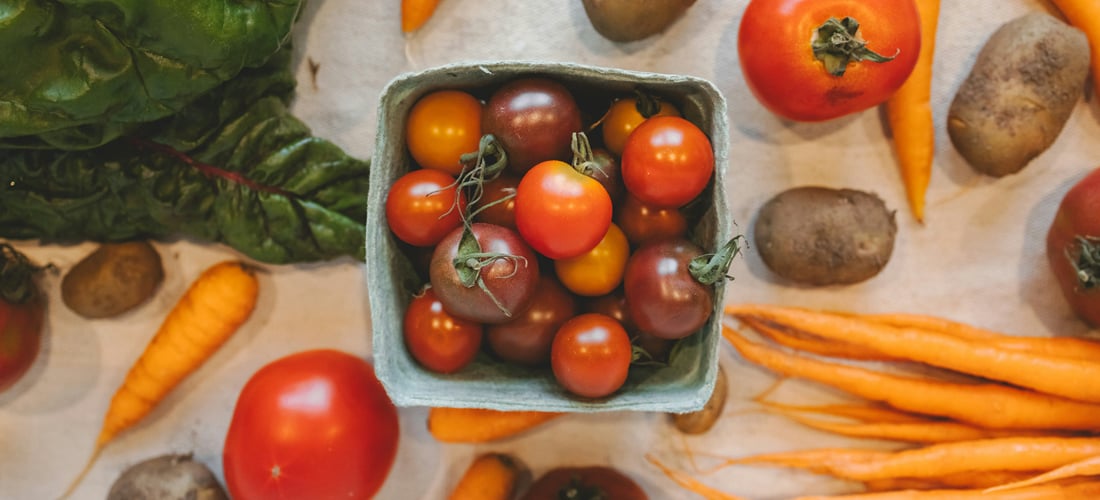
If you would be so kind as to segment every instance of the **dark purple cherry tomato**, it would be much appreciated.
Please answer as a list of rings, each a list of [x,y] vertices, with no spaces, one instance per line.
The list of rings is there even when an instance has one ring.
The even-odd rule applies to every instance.
[[[487,330],[487,340],[493,352],[505,360],[527,365],[541,365],[549,363],[551,346],[555,334],[560,326],[576,314],[576,299],[551,275],[543,272],[538,288],[527,309],[516,318],[506,323],[489,326]]]
[[[429,271],[431,285],[447,311],[458,317],[472,321],[489,324],[504,323],[516,317],[530,304],[540,277],[537,256],[516,231],[500,226],[482,223],[473,223],[470,230],[473,238],[465,243],[477,245],[467,248],[463,240],[464,228],[460,227],[444,237],[434,251]]]
[[[571,155],[572,133],[581,131],[582,123],[580,111],[573,95],[561,84],[550,79],[533,77],[514,80],[491,94],[482,117],[482,133],[493,134],[500,142],[508,157],[509,168],[518,173],[523,173],[539,162],[552,159],[567,160]]]
[[[690,262],[704,253],[700,247],[685,239],[679,238],[655,241],[641,246],[631,256],[627,264],[624,279],[624,291],[629,315],[639,330],[657,337],[668,339],[677,339],[685,337],[700,329],[711,316],[713,308],[714,286],[701,284],[689,271]]]

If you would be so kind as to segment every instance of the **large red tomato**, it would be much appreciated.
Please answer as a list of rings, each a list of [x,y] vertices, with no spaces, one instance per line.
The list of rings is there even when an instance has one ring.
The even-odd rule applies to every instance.
[[[1047,255],[1051,268],[1061,287],[1062,292],[1074,312],[1092,326],[1100,326],[1100,216],[1100,169],[1096,169],[1074,185],[1063,198],[1047,236]]]
[[[382,486],[393,464],[397,449],[399,429],[396,409],[375,376],[372,366],[362,359],[340,351],[322,349],[296,353],[269,363],[254,374],[240,393],[227,434],[223,454],[223,472],[230,495],[237,500],[260,499],[370,499]]]
[[[914,68],[921,47],[919,15],[914,0],[752,0],[745,9],[739,29],[738,49],[741,66],[748,87],[763,105],[780,116],[797,121],[822,121],[861,111],[885,102],[905,81]],[[858,52],[860,46],[881,56],[894,58],[883,62],[866,59],[844,63],[844,57],[833,54]],[[824,43],[832,39],[845,40],[842,44]],[[822,28],[832,18],[839,22]],[[834,36],[819,35],[833,29]],[[822,41],[817,48],[811,43],[815,40]]]

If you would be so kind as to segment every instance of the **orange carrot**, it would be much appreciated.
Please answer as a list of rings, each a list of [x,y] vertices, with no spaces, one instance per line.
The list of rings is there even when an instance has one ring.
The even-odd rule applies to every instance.
[[[1034,476],[1036,471],[969,471],[962,473],[941,475],[935,478],[893,478],[865,481],[864,485],[868,492],[878,492],[896,490],[929,490],[955,488],[960,489],[987,488],[1012,482]]]
[[[440,0],[401,0],[401,17],[402,31],[405,33],[410,33],[419,29],[430,19],[437,7]]]
[[[1100,98],[1100,4],[1094,0],[1052,0],[1053,4],[1060,10],[1070,24],[1084,32],[1090,45],[1092,74],[1094,89],[1094,98]]]
[[[739,321],[764,336],[779,344],[795,349],[826,356],[860,360],[878,360],[883,361],[897,359],[873,350],[867,349],[859,345],[846,342],[824,340],[817,336],[803,334],[795,330],[788,329],[770,322],[751,317],[738,317]]]
[[[935,444],[918,448],[887,452],[876,450],[832,448],[762,454],[728,460],[726,464],[762,464],[795,467],[826,473],[841,478],[862,481],[899,477],[934,478],[945,475],[990,470],[1025,471],[1053,469],[1100,453],[1100,438],[1026,437],[1010,437]]]
[[[827,339],[857,344],[884,354],[1033,389],[1048,394],[1100,404],[1100,384],[1080,384],[1079,380],[1100,380],[1100,362],[1044,355],[1029,352],[996,348],[979,341],[973,341],[934,331],[908,328],[903,329],[864,320],[858,317],[839,315],[793,307],[745,304],[727,307],[727,311],[739,318],[748,317],[769,321]]]
[[[853,419],[868,422],[891,423],[916,423],[941,421],[930,417],[901,411],[884,406],[865,404],[831,404],[810,406],[806,405],[792,405],[768,401],[757,400],[758,403],[785,414],[791,414],[799,412],[816,413]]]
[[[794,414],[784,414],[788,418],[807,427],[850,437],[866,438],[918,443],[938,443],[973,440],[1000,437],[1025,436],[1058,436],[1065,437],[1070,434],[1054,431],[1004,430],[983,428],[956,422],[940,420],[930,420],[922,422],[872,422],[850,423],[811,418]]]
[[[430,433],[439,441],[453,443],[483,443],[514,436],[564,414],[552,412],[522,411],[499,411],[484,409],[460,408],[430,408],[428,416],[427,425]]]
[[[197,370],[250,316],[257,301],[259,286],[253,269],[239,262],[227,261],[212,265],[193,283],[163,321],[155,335],[129,371],[110,403],[92,455],[86,466],[62,497],[69,496],[88,471],[106,444],[123,431],[137,424],[187,376]]]
[[[921,27],[921,49],[914,69],[902,86],[886,101],[886,112],[901,173],[911,211],[918,222],[923,222],[925,210],[925,197],[930,182],[934,153],[935,126],[930,102],[935,41],[940,7],[940,0],[917,0],[917,5]]]
[[[960,322],[928,315],[897,313],[876,314],[859,315],[864,319],[901,328],[913,328],[936,331],[972,340],[980,340],[985,344],[1002,349],[1021,350],[1037,354],[1100,361],[1100,342],[1083,338],[1063,337],[1031,337],[1015,336],[980,328]]]
[[[1049,500],[1053,499],[1064,500],[1094,500],[1100,493],[1100,482],[1090,481],[1062,485],[1058,484],[1043,485],[1007,491],[989,493],[982,489],[972,489],[916,490],[906,490],[833,496],[801,496],[793,500]]]
[[[475,458],[452,491],[449,500],[510,500],[513,496],[524,468],[511,456],[499,453],[488,453]]]
[[[745,359],[785,375],[810,379],[874,401],[880,401],[903,410],[946,417],[986,428],[1088,430],[1100,430],[1100,405],[1081,402],[990,383],[966,384],[888,374],[860,367],[828,362],[791,354],[750,341],[728,326],[723,325],[723,335],[741,354]]]
[[[722,492],[704,484],[683,472],[675,470],[663,464],[651,455],[647,454],[646,459],[657,467],[667,477],[675,482],[680,486],[709,500],[743,500],[742,498],[734,495]]]
[[[1091,457],[1061,466],[1042,474],[1036,475],[1032,477],[990,488],[988,491],[999,491],[1031,486],[1069,478],[1084,476],[1100,476],[1100,455],[1096,455]]]

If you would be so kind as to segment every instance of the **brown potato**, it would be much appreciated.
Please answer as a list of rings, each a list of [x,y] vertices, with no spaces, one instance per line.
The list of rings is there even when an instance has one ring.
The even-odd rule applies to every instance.
[[[887,209],[884,202],[875,194],[849,189],[839,189],[811,186],[793,188],[778,194],[761,207],[758,212],[754,230],[754,246],[767,266],[776,274],[794,282],[816,286],[857,283],[873,277],[885,267],[892,253],[897,229],[894,211]]]
[[[949,109],[947,125],[950,138],[956,149],[976,171],[991,176],[1000,177],[1018,172],[1053,143],[1063,128],[1076,104],[1082,97],[1089,68],[1090,53],[1085,34],[1045,13],[1032,13],[1007,22],[993,34],[980,52],[971,72],[960,87]]]
[[[106,500],[228,500],[228,496],[216,477],[209,468],[200,462],[194,461],[190,453],[180,455],[165,455],[149,459],[131,466],[122,473],[111,486]]]
[[[627,42],[640,40],[660,33],[678,19],[694,4],[696,0],[582,0],[586,14],[595,30],[607,39],[617,42]]]
[[[119,315],[134,308],[150,298],[163,280],[164,276],[161,259],[155,248],[146,241],[103,244],[79,262],[63,277],[61,285],[62,298],[67,307],[85,318],[107,318]]]
[[[681,414],[673,414],[671,418],[676,428],[686,434],[702,434],[711,429],[723,413],[728,393],[728,387],[725,370],[720,364],[712,395],[700,410]]]

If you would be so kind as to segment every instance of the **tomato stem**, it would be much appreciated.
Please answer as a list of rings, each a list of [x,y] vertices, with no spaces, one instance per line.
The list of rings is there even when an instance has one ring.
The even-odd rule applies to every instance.
[[[859,22],[853,18],[847,17],[841,20],[831,17],[815,30],[813,39],[811,44],[814,56],[824,64],[826,70],[832,75],[838,77],[843,76],[849,63],[867,60],[878,63],[888,62],[896,57],[897,53],[893,56],[884,56],[873,51],[866,47],[867,42],[859,36]]]
[[[33,276],[44,269],[31,263],[26,256],[7,243],[0,243],[0,298],[11,304],[24,304],[36,298],[39,292]]]
[[[597,173],[602,174],[604,173],[599,163],[595,159],[595,154],[590,142],[585,133],[581,132],[575,132],[572,134],[571,147],[574,154],[572,164],[574,170],[588,177],[594,177]]]
[[[639,89],[634,89],[635,101],[635,108],[642,117],[647,119],[657,114],[661,108],[659,99],[652,95],[644,92]]]
[[[1100,286],[1100,244],[1100,237],[1084,236],[1077,236],[1075,240],[1078,257],[1074,258],[1070,248],[1066,250],[1066,255],[1074,269],[1079,284],[1081,289],[1088,290]]]
[[[486,134],[480,138],[478,151],[461,154],[460,161],[464,166],[455,183],[456,189],[460,191],[468,191],[467,200],[467,213],[460,214],[465,222],[469,220],[478,212],[473,210],[484,194],[484,184],[497,178],[506,169],[508,162],[508,156],[494,135]],[[458,209],[459,199],[457,195],[451,210]]]
[[[733,280],[733,278],[727,274],[733,258],[740,253],[741,248],[738,242],[744,235],[738,235],[732,238],[715,253],[701,255],[693,259],[689,264],[689,274],[699,282],[705,285],[713,285],[724,279]]]

